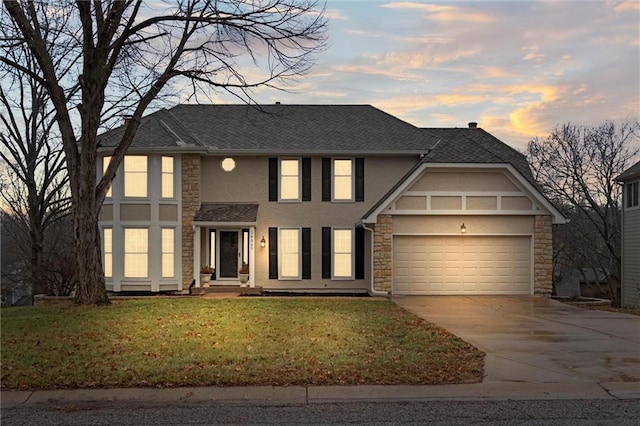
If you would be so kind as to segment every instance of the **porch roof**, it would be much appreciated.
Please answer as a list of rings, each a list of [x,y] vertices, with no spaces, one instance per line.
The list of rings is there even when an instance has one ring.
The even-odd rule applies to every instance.
[[[194,223],[223,223],[246,224],[255,224],[257,220],[257,215],[259,204],[255,203],[249,203],[229,202],[227,203],[202,203],[200,208],[194,218]]]

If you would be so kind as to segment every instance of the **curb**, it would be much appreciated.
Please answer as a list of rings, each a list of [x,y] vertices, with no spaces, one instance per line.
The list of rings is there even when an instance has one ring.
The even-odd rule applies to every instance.
[[[178,403],[203,402],[235,404],[286,405],[300,405],[345,402],[388,402],[440,400],[544,400],[567,399],[640,399],[640,382],[613,382],[529,383],[488,382],[476,384],[448,385],[342,386],[302,386],[280,387],[269,386],[247,387],[192,387],[165,389],[139,388],[105,389],[83,389],[40,391],[5,391],[0,394],[0,404],[3,409],[21,406],[76,402],[97,402]]]

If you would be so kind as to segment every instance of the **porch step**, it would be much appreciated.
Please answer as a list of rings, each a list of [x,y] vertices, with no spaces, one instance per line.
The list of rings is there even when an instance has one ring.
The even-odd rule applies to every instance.
[[[241,287],[238,285],[212,285],[207,288],[192,288],[193,294],[199,294],[222,293],[236,293],[242,295],[262,295],[262,286],[250,287]]]

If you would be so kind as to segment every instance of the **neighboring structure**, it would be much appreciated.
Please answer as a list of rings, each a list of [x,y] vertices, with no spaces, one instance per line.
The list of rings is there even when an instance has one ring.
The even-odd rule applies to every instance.
[[[613,300],[620,290],[620,280],[608,271],[601,268],[578,268],[567,266],[563,266],[561,272],[556,277],[555,286],[556,296],[563,297],[593,297]]]
[[[623,189],[622,212],[622,269],[621,300],[623,306],[640,306],[640,202],[640,162],[638,162],[618,176],[616,180],[624,185]]]
[[[264,106],[228,105],[181,105],[145,116],[101,211],[100,226],[103,237],[105,274],[109,291],[159,291],[186,290],[193,279],[200,286],[200,268],[209,265],[215,269],[211,285],[238,285],[240,264],[249,264],[249,285],[273,291],[392,294],[551,294],[552,284],[552,225],[566,222],[563,216],[538,192],[524,156],[470,122],[469,128],[420,129],[368,105],[275,105]],[[120,127],[101,135],[100,173],[108,163],[110,151],[125,130]]]

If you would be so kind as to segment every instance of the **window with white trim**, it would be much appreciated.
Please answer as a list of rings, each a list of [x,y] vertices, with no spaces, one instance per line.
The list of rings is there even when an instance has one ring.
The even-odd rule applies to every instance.
[[[279,192],[281,201],[300,201],[300,161],[297,159],[280,159],[280,190]]]
[[[333,200],[338,201],[353,201],[353,190],[354,186],[353,173],[353,159],[333,159]]]
[[[280,278],[285,279],[300,279],[300,273],[301,269],[300,265],[301,261],[301,234],[299,228],[281,228],[279,231],[278,242],[280,253],[279,252],[280,268]]]
[[[626,197],[626,207],[631,208],[639,206],[640,190],[640,184],[637,180],[636,182],[626,183],[626,190],[627,192]]]
[[[335,229],[334,227],[332,239],[333,247],[333,257],[332,261],[333,269],[332,274],[334,278],[346,278],[351,279],[353,276],[353,229]]]
[[[174,198],[174,157],[169,157],[163,156],[161,159],[161,194],[162,198]]]
[[[103,260],[103,265],[105,278],[111,278],[113,275],[113,245],[112,228],[103,228],[103,249],[104,253]]]
[[[110,156],[107,156],[103,157],[103,177],[109,165],[112,157]],[[106,197],[109,198],[113,197],[112,196],[112,185],[109,185],[109,187],[106,193]]]
[[[124,156],[124,197],[147,197],[147,190],[148,184],[147,182],[148,160],[146,156]]]
[[[124,276],[127,278],[146,278],[148,275],[148,228],[124,228]]]
[[[162,258],[162,278],[170,278],[174,277],[175,257],[174,240],[175,230],[172,228],[162,228],[161,232]]]

